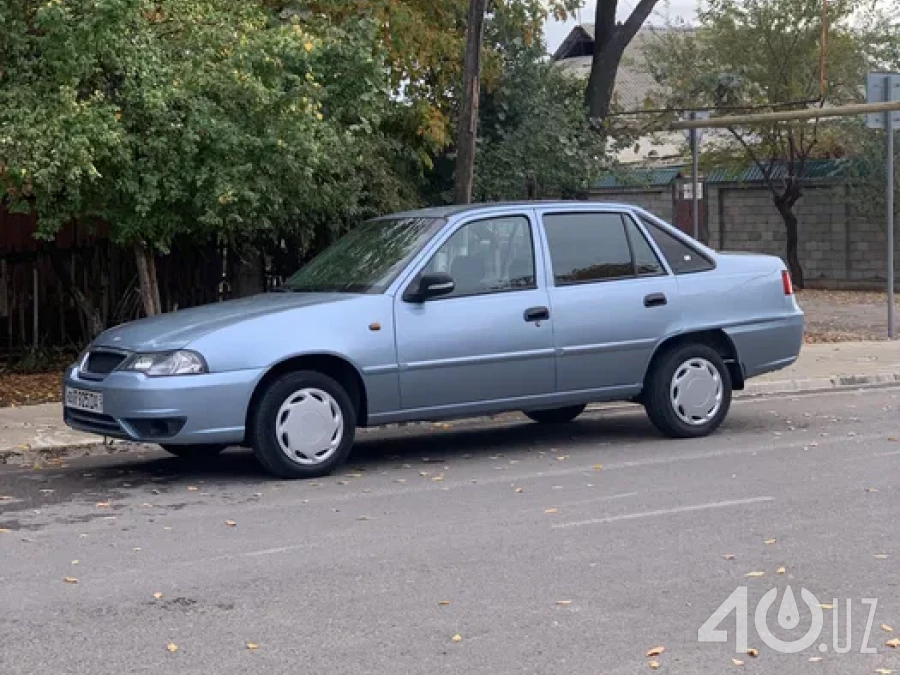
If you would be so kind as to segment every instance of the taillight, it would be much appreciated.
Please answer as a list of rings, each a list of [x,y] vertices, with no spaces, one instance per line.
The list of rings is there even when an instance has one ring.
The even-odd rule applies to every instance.
[[[791,278],[790,273],[786,270],[782,270],[782,278],[784,295],[788,296],[793,295],[793,287]]]

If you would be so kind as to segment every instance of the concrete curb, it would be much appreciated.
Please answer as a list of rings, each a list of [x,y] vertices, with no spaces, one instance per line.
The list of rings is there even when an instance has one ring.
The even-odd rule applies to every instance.
[[[900,372],[885,372],[862,375],[847,375],[813,378],[761,381],[749,381],[744,390],[735,392],[735,398],[747,398],[769,396],[781,394],[786,395],[832,391],[900,386]],[[148,448],[148,445],[115,440],[103,442],[99,437],[97,441],[88,440],[55,445],[46,443],[33,447],[0,448],[0,465],[7,464],[25,465],[37,461],[75,456],[120,454]],[[612,402],[592,404],[586,409],[590,412],[599,412],[632,407],[632,404]],[[387,425],[387,428],[404,428],[432,424],[425,422]],[[476,418],[469,421],[484,420],[502,423],[507,414],[485,418]]]

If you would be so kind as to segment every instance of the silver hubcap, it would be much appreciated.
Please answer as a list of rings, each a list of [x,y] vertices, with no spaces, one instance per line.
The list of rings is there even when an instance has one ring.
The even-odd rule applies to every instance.
[[[323,463],[337,451],[343,436],[343,416],[339,405],[331,395],[319,389],[307,388],[295,392],[287,398],[279,409],[276,420],[276,431],[278,442],[282,450],[290,460],[303,465],[311,465]]]
[[[698,426],[710,422],[716,415],[721,407],[723,395],[723,387],[720,374],[714,365],[705,359],[693,358],[686,361],[677,368],[671,382],[670,397],[673,408],[680,419],[690,425]]]

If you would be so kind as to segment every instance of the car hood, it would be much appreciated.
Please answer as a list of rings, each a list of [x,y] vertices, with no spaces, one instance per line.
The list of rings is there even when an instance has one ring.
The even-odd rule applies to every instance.
[[[96,338],[91,346],[103,346],[132,351],[162,351],[181,348],[210,333],[251,319],[310,306],[347,301],[356,296],[349,294],[325,293],[266,293],[245,298],[206,305],[138,320],[109,329]]]

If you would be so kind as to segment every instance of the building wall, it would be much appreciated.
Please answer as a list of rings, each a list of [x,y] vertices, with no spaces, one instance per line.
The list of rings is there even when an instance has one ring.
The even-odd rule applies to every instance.
[[[884,224],[854,215],[848,203],[847,187],[840,183],[823,183],[804,188],[804,195],[797,206],[800,260],[808,283],[836,287],[859,284],[877,286],[886,279],[886,230]],[[772,201],[771,192],[759,185],[722,185],[707,185],[710,244],[714,249],[757,252],[784,257],[785,235],[783,223]],[[592,193],[591,199],[635,203],[671,222],[673,212],[671,188],[655,188],[597,190]],[[895,267],[900,267],[900,241],[895,241]]]

